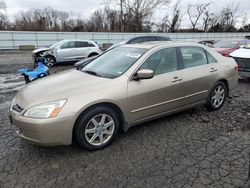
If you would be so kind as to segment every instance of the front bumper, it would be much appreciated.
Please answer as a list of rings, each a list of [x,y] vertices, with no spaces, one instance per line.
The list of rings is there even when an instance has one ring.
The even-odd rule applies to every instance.
[[[250,78],[250,71],[239,71],[239,78],[241,79]]]
[[[17,132],[18,136],[33,143],[40,145],[49,146],[66,145],[70,145],[72,141],[72,133],[74,122],[74,116],[72,115],[62,116],[54,118],[46,119],[38,119],[25,117],[19,114],[12,110],[11,109],[9,114],[10,118],[10,119],[15,126],[19,128]]]

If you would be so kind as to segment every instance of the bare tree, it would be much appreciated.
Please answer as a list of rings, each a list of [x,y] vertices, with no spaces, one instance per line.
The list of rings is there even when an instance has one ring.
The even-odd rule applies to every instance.
[[[199,21],[202,16],[205,12],[207,8],[211,3],[209,2],[207,3],[202,3],[192,4],[188,3],[187,13],[192,26],[192,31],[194,32]]]
[[[242,21],[242,27],[244,27],[248,22],[248,18],[249,20],[248,15],[245,11],[243,14]]]
[[[8,19],[6,15],[6,6],[5,1],[0,1],[0,30],[5,29],[7,29],[8,21]]]
[[[240,14],[239,5],[234,6],[234,4],[232,4],[232,5],[225,8],[224,7],[221,13],[221,22],[220,24],[224,27],[224,31],[231,31],[235,30],[235,25],[238,20],[238,19],[241,15]]]
[[[163,26],[166,26],[167,28],[166,30],[164,27],[163,31],[165,31],[176,32],[179,28],[182,21],[183,16],[180,5],[180,0],[176,1],[176,2],[172,8],[171,6],[172,12],[172,14],[170,14],[168,13],[163,19]]]
[[[215,22],[217,22],[216,18],[214,13],[209,11],[210,10],[208,10],[204,12],[204,15],[202,19],[203,23],[203,30],[204,32],[208,32],[210,27],[211,27],[213,26]]]
[[[167,4],[171,0],[150,0],[152,1],[144,0],[116,0],[106,1],[104,0],[107,5],[116,5],[115,11],[116,10],[118,10],[120,17],[119,15],[120,23],[120,30],[118,31],[123,31],[138,32],[148,30],[149,25],[151,24],[149,21],[150,16],[151,16],[159,5]]]

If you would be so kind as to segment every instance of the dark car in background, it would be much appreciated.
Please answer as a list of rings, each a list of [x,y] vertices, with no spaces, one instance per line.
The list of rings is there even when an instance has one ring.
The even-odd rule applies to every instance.
[[[138,37],[134,37],[127,40],[124,40],[120,42],[114,44],[106,50],[106,51],[125,44],[131,44],[147,42],[158,41],[171,41],[171,39],[167,36],[136,36]],[[83,67],[89,63],[97,57],[96,55],[95,57],[91,57],[84,59],[81,60],[74,64],[74,65],[76,69],[81,69],[79,68]]]
[[[131,44],[140,43],[154,41],[171,41],[170,37],[166,36],[135,36],[137,37],[129,38],[131,39],[121,41],[112,45],[109,49],[116,48],[114,47],[120,46],[126,44]]]
[[[250,42],[248,39],[244,38],[240,39],[235,39],[225,40],[221,40],[214,44],[214,47],[217,52],[224,56],[229,56],[229,54],[240,48],[242,46],[244,46]]]

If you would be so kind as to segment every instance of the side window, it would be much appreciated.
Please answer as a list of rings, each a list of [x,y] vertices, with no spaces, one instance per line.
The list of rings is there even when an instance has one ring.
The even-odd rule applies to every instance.
[[[143,38],[139,38],[132,40],[130,43],[130,44],[141,43],[144,41]]]
[[[95,45],[90,42],[88,42],[88,47],[97,47]]]
[[[183,60],[184,68],[188,68],[197,66],[204,65],[208,63],[207,61],[206,54],[204,49],[199,47],[180,47],[180,49],[182,56]]]
[[[210,54],[206,51],[207,59],[209,64],[212,63],[214,63],[218,61]]]
[[[145,37],[143,41],[144,42],[156,41],[157,39],[154,37]]]
[[[158,40],[161,41],[170,41],[170,38],[166,37],[160,37],[159,35]]]
[[[76,41],[76,46],[77,48],[81,48],[88,47],[88,42],[78,41]]]
[[[153,53],[143,64],[140,68],[141,69],[148,69],[153,70],[155,75],[158,75],[174,71],[178,70],[178,63],[176,51],[176,48],[167,48],[159,50],[158,51]]]
[[[67,42],[61,46],[61,49],[74,48],[75,48],[75,42],[73,41],[69,41],[71,42]]]

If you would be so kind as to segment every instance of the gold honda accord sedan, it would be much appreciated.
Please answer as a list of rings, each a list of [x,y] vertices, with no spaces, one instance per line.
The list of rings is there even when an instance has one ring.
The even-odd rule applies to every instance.
[[[220,55],[212,49],[196,43],[172,42],[153,42],[149,43],[126,45],[118,47],[104,53],[79,70],[73,69],[43,78],[25,86],[18,92],[11,105],[9,114],[11,122],[18,127],[17,133],[20,137],[40,145],[70,145],[73,140],[82,148],[93,150],[101,149],[109,145],[116,136],[119,129],[127,130],[132,126],[173,113],[205,104],[211,110],[218,110],[223,104],[230,90],[236,86],[238,81],[238,67],[234,60]]]

